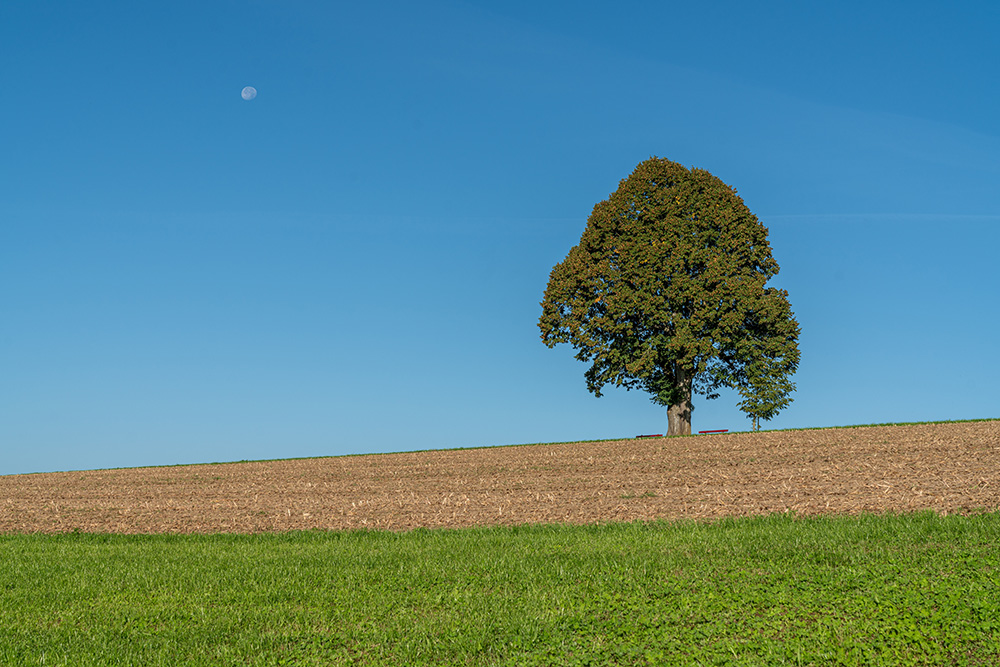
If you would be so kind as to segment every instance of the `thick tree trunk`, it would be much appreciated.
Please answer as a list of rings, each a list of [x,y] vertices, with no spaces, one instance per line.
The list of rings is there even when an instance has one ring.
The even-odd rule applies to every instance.
[[[675,375],[679,387],[682,391],[683,398],[680,402],[668,408],[668,427],[667,436],[691,434],[691,414],[692,408],[691,399],[691,380],[682,368],[676,368]]]
[[[691,435],[691,402],[688,400],[683,403],[668,407],[668,427],[667,436],[682,435]]]

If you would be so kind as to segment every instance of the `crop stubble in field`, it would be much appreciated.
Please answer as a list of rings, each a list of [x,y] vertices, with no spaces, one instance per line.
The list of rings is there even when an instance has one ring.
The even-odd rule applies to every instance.
[[[947,514],[1000,509],[1000,421],[710,435],[693,437],[522,446],[257,462],[0,476],[0,532],[105,532],[124,533],[255,532],[306,529],[405,529],[499,524],[574,523],[752,515],[791,510],[803,514],[936,510]]]

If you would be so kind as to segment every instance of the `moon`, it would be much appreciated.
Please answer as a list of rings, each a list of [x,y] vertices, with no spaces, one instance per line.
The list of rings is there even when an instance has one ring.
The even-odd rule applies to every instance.
[[[257,91],[253,86],[247,86],[242,89],[241,94],[242,98],[247,101],[253,100],[257,95]]]

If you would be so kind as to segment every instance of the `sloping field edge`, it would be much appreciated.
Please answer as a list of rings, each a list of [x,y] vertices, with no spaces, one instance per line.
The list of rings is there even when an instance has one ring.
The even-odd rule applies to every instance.
[[[94,472],[199,466],[231,465],[251,463],[269,463],[369,456],[386,456],[432,452],[466,451],[484,449],[508,448],[610,442],[636,439],[634,435],[616,438],[606,438],[586,440],[574,440],[466,446],[393,451],[389,452],[358,452],[342,454],[297,457],[178,463],[149,466],[129,466],[102,468],[41,471],[0,475],[0,478],[18,475],[39,475],[68,472]],[[798,427],[782,429],[763,429],[759,431],[730,431],[713,435],[723,436],[752,433],[775,433],[842,429],[974,423],[1000,421],[1000,417],[984,417],[967,419],[912,422],[892,422],[814,427]],[[672,439],[704,437],[696,434],[681,436],[668,436]]]

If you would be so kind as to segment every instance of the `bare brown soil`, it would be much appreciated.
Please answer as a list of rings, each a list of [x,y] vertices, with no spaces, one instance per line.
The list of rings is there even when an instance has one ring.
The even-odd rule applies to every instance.
[[[405,529],[564,522],[578,524],[598,522],[753,515],[792,510],[803,515],[827,513],[902,512],[929,509],[946,514],[1000,509],[1000,421],[716,435],[355,456],[279,461],[0,476],[0,532],[62,532],[71,531],[128,533],[251,532],[309,529]]]

